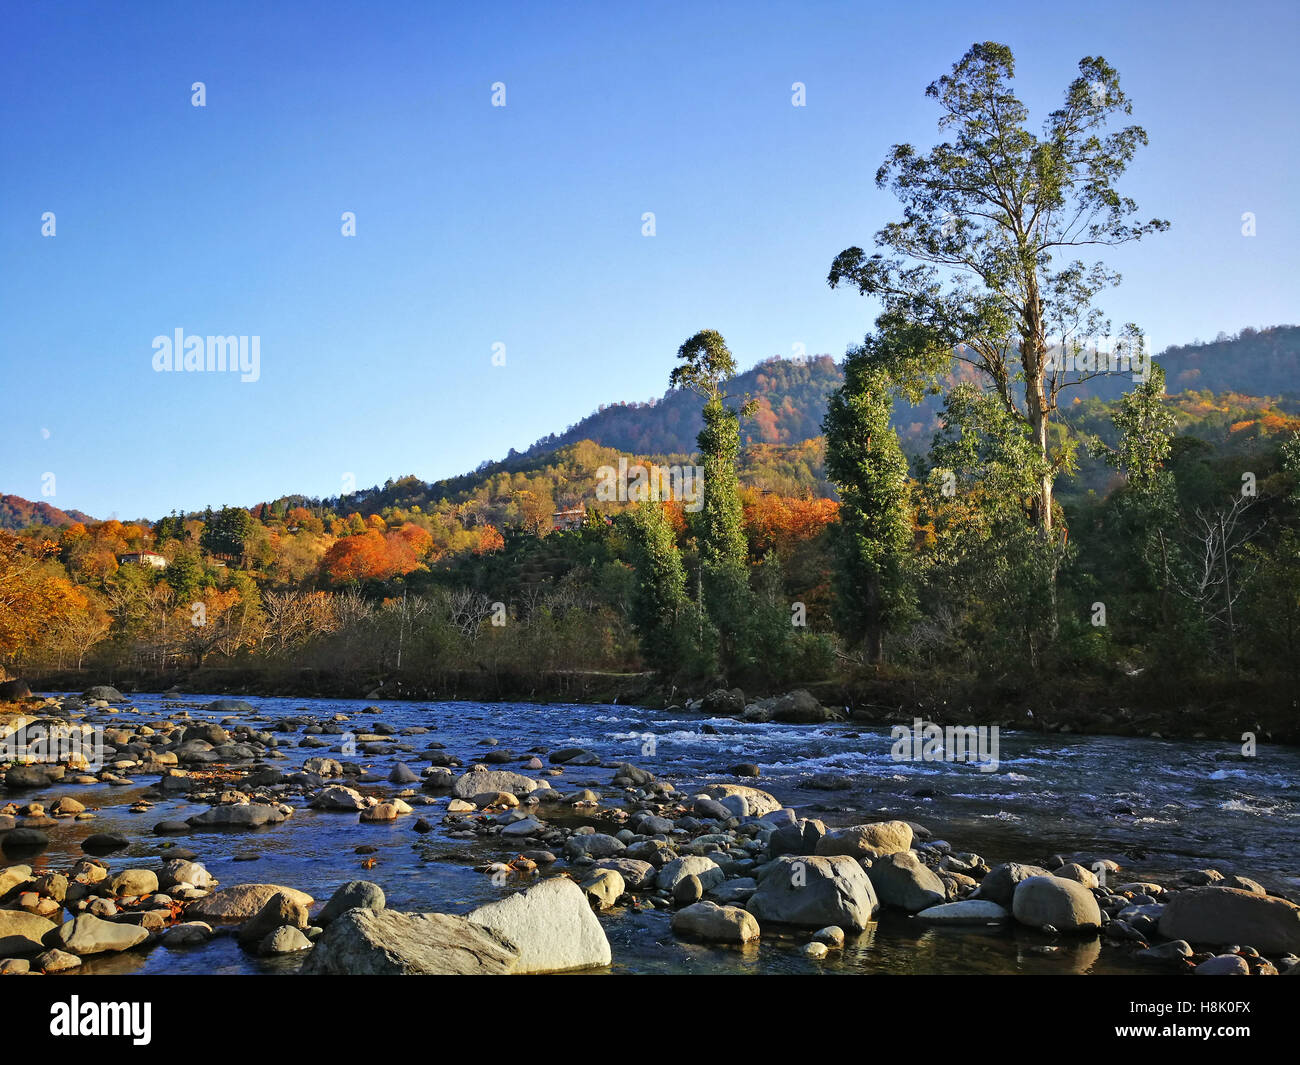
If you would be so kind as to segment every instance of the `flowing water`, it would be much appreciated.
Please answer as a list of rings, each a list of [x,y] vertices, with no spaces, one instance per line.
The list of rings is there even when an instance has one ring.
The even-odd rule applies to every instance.
[[[1007,860],[1038,862],[1053,854],[1086,863],[1112,857],[1124,867],[1123,879],[1156,879],[1207,866],[1252,877],[1272,889],[1300,898],[1300,750],[1263,746],[1249,759],[1237,747],[1215,742],[1001,733],[996,772],[967,762],[893,760],[890,730],[851,724],[817,725],[753,724],[689,713],[620,706],[385,702],[379,715],[360,714],[367,703],[353,700],[250,697],[261,718],[348,715],[357,733],[381,721],[397,729],[423,725],[428,735],[393,736],[394,755],[351,758],[384,773],[399,760],[420,772],[425,745],[434,739],[468,765],[486,752],[486,738],[523,757],[530,748],[585,747],[610,763],[629,761],[686,790],[703,782],[733,780],[727,768],[739,762],[759,764],[761,779],[738,781],[763,787],[785,803],[832,826],[894,817],[919,822],[960,851],[975,851],[992,864]],[[301,806],[282,824],[245,832],[197,831],[178,839],[223,883],[280,882],[324,899],[346,879],[370,879],[382,884],[392,909],[461,912],[520,887],[497,888],[472,866],[510,856],[499,841],[450,839],[439,824],[439,807],[415,807],[436,826],[424,837],[412,832],[410,815],[386,824],[359,824],[355,814],[317,812]],[[602,917],[614,951],[613,972],[1114,973],[1145,971],[1124,947],[1049,937],[1025,930],[934,929],[892,913],[825,962],[807,960],[796,937],[774,936],[744,950],[684,944],[672,935],[665,912],[616,911]],[[169,797],[141,815],[127,809],[154,781],[144,776],[132,785],[59,786],[22,794],[19,802],[70,794],[98,814],[92,821],[59,821],[39,856],[4,855],[0,865],[20,860],[41,869],[66,867],[81,854],[80,841],[94,832],[122,831],[133,843],[106,859],[112,869],[158,863],[165,840],[150,833],[153,823],[200,813],[205,807]],[[259,960],[241,952],[229,936],[177,952],[161,948],[87,961],[81,972],[292,972],[300,959]],[[133,695],[130,702],[144,717],[173,716],[223,720],[201,709],[213,697]],[[610,769],[571,766],[551,783],[562,790],[609,783]],[[289,759],[269,762],[286,772],[328,749],[280,747]],[[378,848],[373,869],[363,869],[354,848],[365,842]],[[92,721],[129,726],[136,715],[126,711]],[[392,794],[395,785],[362,784],[363,793]]]

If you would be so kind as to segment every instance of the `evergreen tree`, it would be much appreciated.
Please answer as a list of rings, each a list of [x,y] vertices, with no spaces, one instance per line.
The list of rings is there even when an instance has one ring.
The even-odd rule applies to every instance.
[[[862,346],[849,354],[845,366],[845,384],[831,395],[823,428],[827,439],[827,473],[839,491],[841,502],[834,601],[837,626],[854,643],[864,643],[868,661],[881,662],[885,631],[914,610],[914,595],[906,572],[911,532],[907,463],[890,420],[893,405],[888,376],[880,365],[881,341],[870,336]]]

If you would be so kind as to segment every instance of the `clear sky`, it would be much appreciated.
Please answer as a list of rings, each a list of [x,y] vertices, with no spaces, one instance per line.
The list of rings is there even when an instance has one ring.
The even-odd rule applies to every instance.
[[[1296,322],[1299,267],[1296,3],[737,3],[731,4],[59,3],[22,0],[0,8],[0,491],[122,519],[270,499],[292,491],[325,496],[411,472],[427,479],[463,472],[576,422],[599,404],[662,394],[679,343],[702,327],[721,330],[742,366],[797,349],[839,356],[871,326],[872,303],[824,282],[833,255],[870,237],[897,209],[873,175],[891,143],[934,143],[937,112],[922,90],[978,40],[1004,41],[1016,51],[1018,88],[1037,120],[1058,104],[1081,56],[1103,54],[1117,69],[1151,140],[1127,178],[1126,191],[1174,229],[1110,257],[1126,281],[1104,304],[1116,320],[1142,323],[1156,348],[1245,327]],[[189,333],[260,336],[260,377],[153,371],[154,337]],[[343,211],[356,212],[356,237],[341,235]],[[805,82],[807,107],[791,106],[793,82]],[[506,83],[506,107],[492,107],[492,83]],[[190,104],[195,81],[206,83],[206,107]],[[1256,236],[1243,238],[1241,215],[1255,213]],[[642,213],[655,212],[656,235],[642,236]],[[41,236],[43,213],[55,213],[55,237]],[[493,366],[493,344],[505,344],[505,366]]]

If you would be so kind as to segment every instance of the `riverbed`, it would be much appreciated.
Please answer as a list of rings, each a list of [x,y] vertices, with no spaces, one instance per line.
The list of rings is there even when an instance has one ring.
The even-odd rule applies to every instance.
[[[683,711],[568,704],[383,702],[375,715],[359,700],[247,697],[260,718],[347,716],[360,733],[381,722],[395,729],[392,754],[349,758],[383,774],[400,761],[421,772],[432,740],[469,765],[495,746],[524,757],[533,748],[584,747],[609,764],[630,761],[687,792],[704,782],[734,780],[727,770],[739,762],[759,765],[760,778],[736,781],[765,789],[804,816],[819,818],[831,826],[897,818],[920,823],[958,850],[977,852],[991,864],[1009,860],[1118,861],[1125,879],[1171,879],[1185,871],[1208,867],[1248,876],[1294,899],[1300,897],[1300,750],[1262,745],[1252,758],[1225,743],[1001,732],[996,772],[982,772],[978,763],[894,760],[890,730],[851,723],[814,725],[754,724]],[[59,786],[20,795],[19,802],[73,796],[98,815],[90,821],[63,821],[49,829],[50,845],[37,856],[4,856],[43,868],[66,868],[81,855],[80,841],[93,832],[120,831],[133,842],[105,859],[112,869],[157,864],[169,839],[193,850],[222,885],[266,881],[305,890],[323,902],[346,879],[379,882],[393,909],[461,912],[527,885],[499,887],[472,867],[512,856],[499,839],[451,839],[441,823],[442,805],[415,808],[434,825],[430,834],[415,834],[410,815],[388,823],[359,823],[355,815],[300,808],[283,824],[242,832],[197,831],[166,839],[151,834],[155,822],[189,817],[208,808],[177,797],[159,801],[145,814],[128,810],[155,782],[144,775],[130,785]],[[805,957],[795,936],[765,935],[760,945],[743,948],[704,947],[674,938],[666,911],[620,909],[601,915],[614,952],[613,973],[679,972],[822,973],[1120,973],[1148,971],[1127,947],[1045,935],[1019,927],[1001,930],[937,929],[892,912],[825,961]],[[271,973],[296,971],[302,958],[255,959],[221,936],[207,945],[184,950],[155,949],[85,960],[81,973]],[[201,709],[218,695],[134,695],[118,714],[91,713],[111,725],[164,716],[220,721],[229,716]],[[564,790],[608,785],[613,771],[599,767],[568,767],[551,784]],[[285,772],[330,750],[293,746],[302,736],[281,734],[283,759],[269,762]],[[363,794],[393,795],[397,784],[360,784]],[[363,843],[377,848],[367,869],[355,849]],[[411,725],[431,730],[425,735],[401,736]]]

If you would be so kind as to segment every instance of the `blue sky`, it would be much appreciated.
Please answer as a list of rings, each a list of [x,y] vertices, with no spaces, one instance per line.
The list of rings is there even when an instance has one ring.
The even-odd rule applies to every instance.
[[[1058,104],[1081,56],[1102,54],[1115,65],[1151,139],[1125,183],[1146,214],[1171,219],[1171,232],[1109,256],[1126,280],[1103,304],[1117,321],[1139,321],[1156,347],[1297,319],[1300,227],[1294,202],[1298,156],[1295,49],[1300,21],[1294,4],[813,3],[519,5],[353,4],[23,4],[0,10],[0,431],[0,490],[105,517],[159,516],[171,510],[254,503],[291,492],[334,496],[352,473],[359,488],[410,472],[428,479],[459,473],[574,423],[601,403],[662,394],[679,343],[702,327],[720,329],[743,366],[796,349],[838,356],[871,325],[872,303],[824,282],[833,255],[870,237],[897,209],[873,175],[891,143],[936,141],[936,110],[922,91],[976,40],[1005,41],[1017,54],[1017,87],[1037,119]],[[260,377],[153,372],[152,339],[174,332],[260,336]],[[791,107],[792,82],[807,84],[807,107]],[[357,236],[340,235],[342,212],[356,212]],[[505,82],[507,107],[491,107],[491,85]],[[206,107],[190,106],[193,82],[206,83]],[[1242,212],[1255,212],[1257,236],[1241,236]],[[45,211],[56,213],[56,236],[40,235]],[[656,236],[641,236],[645,211],[656,214]],[[55,495],[41,495],[44,474],[54,473]],[[492,365],[495,343],[505,344],[505,366]]]

